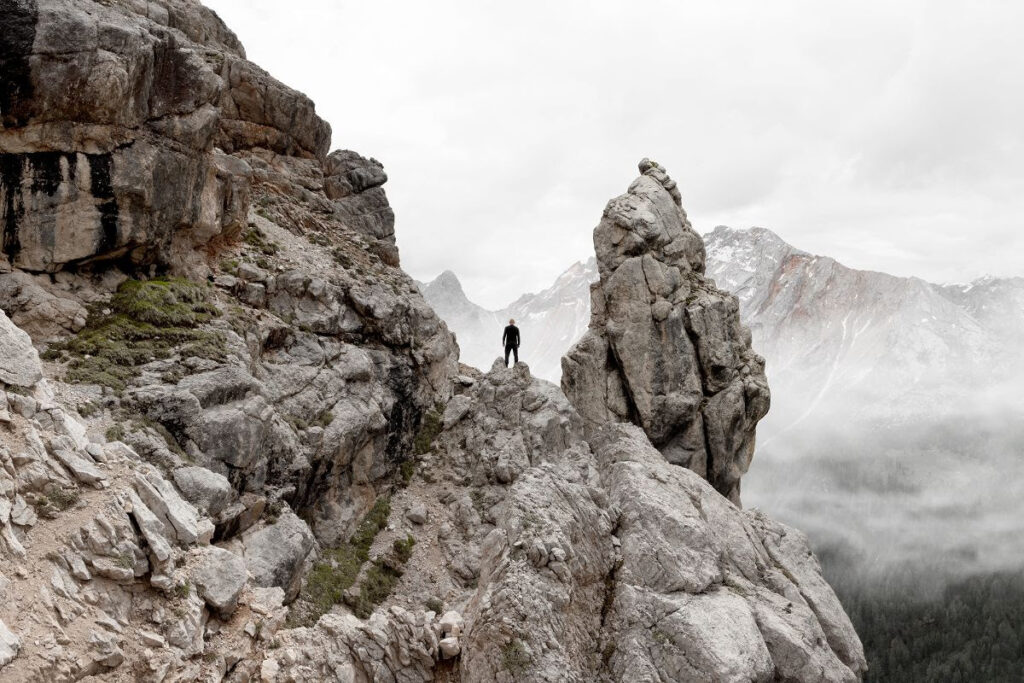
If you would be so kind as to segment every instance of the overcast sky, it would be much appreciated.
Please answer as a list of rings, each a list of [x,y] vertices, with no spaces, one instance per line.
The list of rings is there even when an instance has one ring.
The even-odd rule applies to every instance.
[[[333,144],[379,159],[385,165],[403,265],[415,278],[427,281],[446,268],[456,271],[471,299],[496,309],[524,292],[542,289],[573,262],[592,255],[591,234],[608,199],[625,191],[644,155],[661,162],[679,183],[690,220],[700,233],[719,225],[768,227],[799,248],[836,257],[847,265],[940,281],[966,281],[984,274],[1024,276],[1024,2],[1007,1],[763,2],[596,1],[382,0],[206,0],[241,38],[252,61],[311,96],[334,130]]]

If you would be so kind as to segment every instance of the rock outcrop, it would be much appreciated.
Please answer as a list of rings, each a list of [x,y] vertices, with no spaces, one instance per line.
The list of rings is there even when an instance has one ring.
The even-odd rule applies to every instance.
[[[266,653],[285,680],[308,681],[327,679],[430,681],[449,674],[462,681],[649,681],[672,680],[743,681],[856,681],[865,667],[861,645],[833,592],[824,581],[803,535],[753,512],[738,509],[695,473],[667,462],[637,426],[613,423],[597,429],[591,442],[584,441],[584,422],[553,384],[531,378],[524,364],[506,370],[499,361],[491,371],[459,389],[442,416],[443,427],[408,487],[391,498],[392,522],[373,545],[377,551],[410,534],[417,538],[413,554],[392,594],[367,623],[343,614],[326,614],[314,627],[281,632],[282,650]],[[402,511],[423,507],[430,511],[423,524],[412,521]],[[458,617],[433,611],[443,605],[458,606]],[[455,668],[445,656],[458,650]],[[424,606],[425,596],[437,600],[437,607]]]
[[[399,267],[382,165],[352,152],[327,154],[331,131],[308,100],[247,61],[241,45],[215,14],[193,0],[125,1],[20,0],[3,4],[0,20],[0,218],[2,222],[0,398],[2,553],[0,592],[20,598],[2,613],[4,676],[20,680],[118,676],[128,668],[143,677],[191,680],[202,670],[243,673],[250,648],[272,638],[320,551],[348,536],[367,509],[393,486],[426,414],[449,396],[458,352],[453,339]],[[256,618],[254,596],[265,590],[282,591]],[[159,650],[154,658],[128,642]],[[190,661],[205,650],[209,661]]]
[[[563,357],[562,388],[592,429],[609,421],[634,422],[644,431],[669,462],[685,466],[706,478],[722,494],[739,504],[740,481],[753,456],[756,422],[767,413],[770,401],[763,360],[751,348],[751,332],[740,324],[737,299],[704,278],[705,256],[703,241],[688,223],[676,185],[659,165],[644,159],[640,165],[641,176],[630,185],[627,193],[611,200],[593,234],[600,280],[592,286],[591,320],[589,332]]]
[[[28,681],[326,681],[855,680],[865,667],[860,644],[800,534],[728,503],[751,451],[754,424],[768,404],[760,365],[737,323],[734,303],[700,280],[701,260],[666,176],[652,167],[598,230],[602,307],[584,351],[574,352],[569,398],[553,384],[533,379],[526,364],[479,373],[457,363],[458,346],[399,265],[382,165],[352,152],[327,153],[329,129],[306,99],[247,62],[240,44],[214,14],[192,0],[15,0],[0,17],[0,64],[8,77],[0,89],[0,214],[4,227],[0,301],[0,677]],[[671,462],[701,468],[713,485]]]
[[[355,229],[365,233],[397,265],[392,213],[381,186],[387,179],[380,164],[351,152],[336,152],[325,160],[331,137],[330,126],[316,115],[313,103],[245,59],[243,46],[213,12],[190,0],[75,2],[71,0],[11,0],[0,16],[0,31],[4,36],[0,59],[5,76],[0,87],[0,216],[3,227],[3,252],[15,267],[28,272],[49,272],[98,259],[124,259],[136,264],[187,265],[197,248],[238,237],[244,229],[250,202],[250,152],[323,162],[313,165],[319,188],[327,187],[321,202]]]
[[[4,348],[5,352],[0,360],[0,382],[12,386],[24,388],[32,387],[42,379],[42,373],[37,352],[33,346],[29,335],[13,324],[4,312],[0,310],[0,348]]]

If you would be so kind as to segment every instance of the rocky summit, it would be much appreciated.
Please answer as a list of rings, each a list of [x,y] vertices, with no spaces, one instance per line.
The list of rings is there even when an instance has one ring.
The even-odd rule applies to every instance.
[[[739,480],[752,455],[755,424],[769,406],[762,366],[738,320],[736,301],[703,280],[703,247],[686,222],[676,187],[660,167],[645,161],[628,194],[612,201],[594,235],[600,273],[590,331],[566,359],[565,390],[533,377],[525,364],[482,372],[459,363],[456,341],[400,267],[382,164],[351,151],[328,152],[330,129],[307,99],[250,63],[234,34],[210,11],[191,0],[2,0],[0,18],[0,218],[3,224],[0,302],[0,679],[15,681],[856,681],[866,669],[860,642],[800,533],[738,506]]]

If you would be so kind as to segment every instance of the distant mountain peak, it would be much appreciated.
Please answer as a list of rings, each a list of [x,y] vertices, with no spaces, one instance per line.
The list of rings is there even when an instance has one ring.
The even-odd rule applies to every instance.
[[[429,290],[449,298],[456,297],[468,300],[460,281],[454,272],[450,270],[445,270],[424,286],[424,291]]]
[[[724,225],[718,225],[713,230],[702,235],[708,248],[712,249],[717,245],[726,243],[739,242],[749,247],[769,245],[779,250],[788,250],[793,253],[808,254],[789,243],[769,228],[754,226],[746,228],[735,228]]]
[[[461,283],[456,274],[451,270],[445,270],[437,276],[430,284],[440,286],[457,288],[461,290]]]

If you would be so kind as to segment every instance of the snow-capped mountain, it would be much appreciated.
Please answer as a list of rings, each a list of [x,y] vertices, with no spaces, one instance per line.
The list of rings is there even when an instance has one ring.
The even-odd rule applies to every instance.
[[[774,405],[758,428],[758,450],[751,473],[744,481],[744,499],[802,527],[820,544],[834,543],[851,549],[867,566],[882,569],[892,562],[909,561],[959,571],[1018,567],[1024,560],[1019,544],[1008,541],[1024,531],[1018,508],[1024,480],[1024,398],[1021,393],[1024,322],[1024,278],[984,278],[967,285],[935,285],[922,280],[848,268],[832,258],[801,252],[766,229],[735,230],[721,226],[705,236],[708,275],[740,299],[742,319],[751,327],[755,349],[764,356]]]
[[[997,389],[1005,383],[1008,362],[1019,349],[1024,323],[1020,314],[1024,280],[987,278],[969,286],[939,286],[921,280],[847,268],[832,258],[812,255],[788,245],[772,232],[761,228],[740,231],[721,226],[705,236],[708,255],[708,274],[722,287],[739,296],[742,317],[751,328],[756,348],[765,358],[773,396],[774,420],[765,426],[767,432],[792,425],[814,413],[899,420],[925,412],[939,414],[979,388]]]
[[[560,275],[550,287],[536,294],[525,294],[501,310],[489,311],[469,300],[454,273],[446,271],[429,283],[419,285],[425,297],[455,334],[461,350],[460,361],[482,369],[488,369],[496,358],[503,354],[501,339],[502,332],[509,319],[515,319],[521,331],[522,342],[520,350],[521,360],[528,363],[534,375],[558,384],[561,374],[560,357],[581,336],[589,324],[590,306],[589,286],[597,277],[596,259],[592,258],[585,262],[577,262]]]

